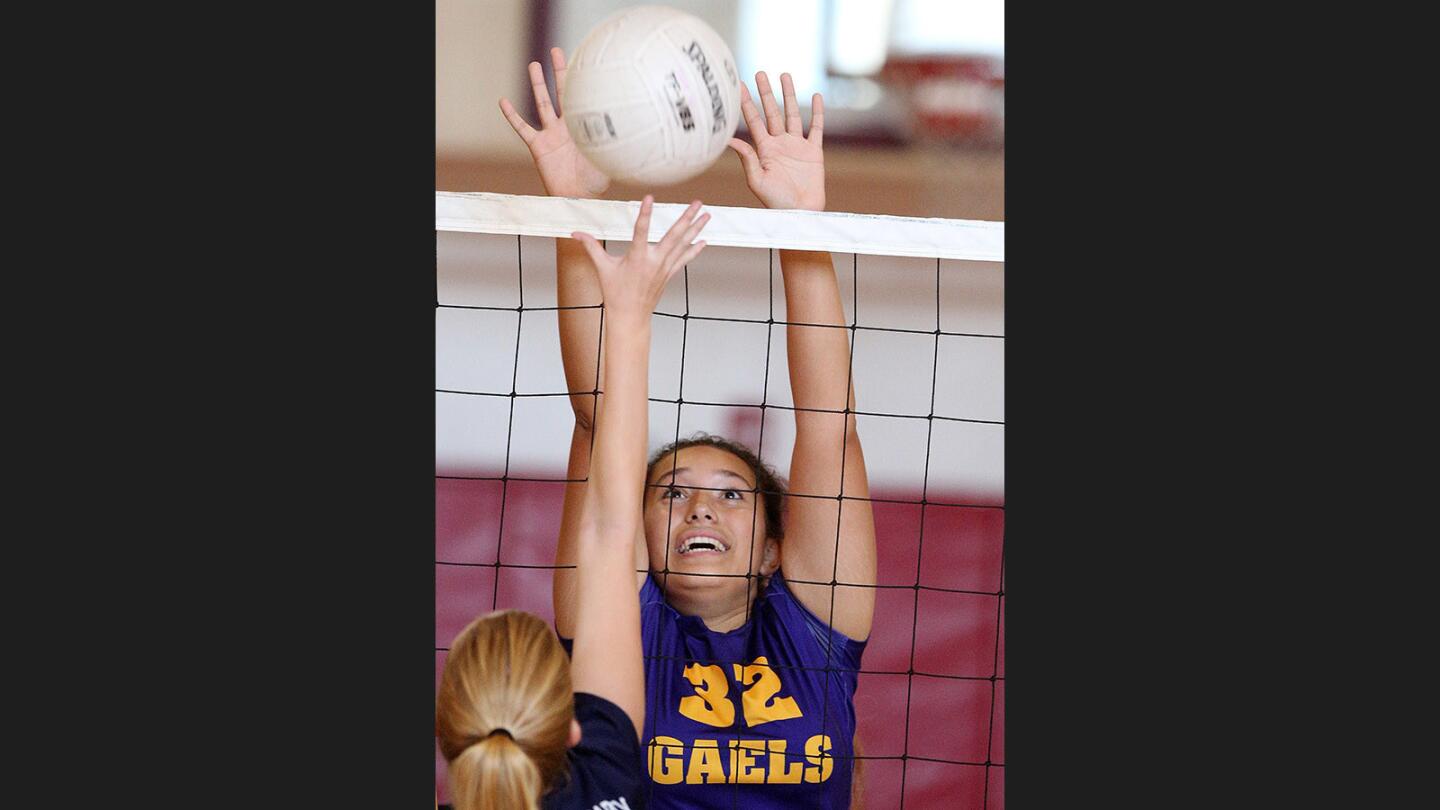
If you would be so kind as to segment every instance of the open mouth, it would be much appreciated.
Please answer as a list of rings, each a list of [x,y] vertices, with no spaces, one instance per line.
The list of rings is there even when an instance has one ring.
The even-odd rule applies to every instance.
[[[677,554],[684,556],[700,554],[721,554],[728,550],[728,546],[718,537],[710,534],[698,533],[684,537],[675,548]]]

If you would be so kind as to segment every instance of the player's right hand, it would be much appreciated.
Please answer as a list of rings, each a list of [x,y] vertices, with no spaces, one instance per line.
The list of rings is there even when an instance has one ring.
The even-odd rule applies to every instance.
[[[499,100],[500,109],[508,122],[525,143],[531,154],[547,194],[554,196],[578,198],[596,198],[609,187],[610,178],[588,161],[575,146],[563,119],[552,103],[540,63],[532,62],[527,66],[540,123],[539,131],[525,121],[506,97]],[[550,52],[557,88],[557,98],[563,97],[566,72],[565,54],[561,48],[555,46]]]
[[[576,231],[571,237],[581,242],[596,267],[608,318],[619,318],[624,323],[649,320],[668,282],[680,268],[693,259],[704,249],[706,243],[695,239],[711,218],[708,213],[698,215],[702,203],[697,200],[685,209],[656,245],[649,245],[648,236],[654,197],[647,195],[643,198],[636,222],[630,248],[624,256],[609,255],[593,235]]]

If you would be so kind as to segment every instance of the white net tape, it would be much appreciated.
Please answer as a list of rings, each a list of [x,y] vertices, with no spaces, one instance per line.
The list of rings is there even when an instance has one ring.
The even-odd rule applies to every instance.
[[[777,210],[706,205],[703,210],[712,216],[702,236],[708,245],[827,251],[845,253],[1004,262],[1004,222],[791,210]],[[585,231],[600,239],[630,241],[640,201],[589,200],[476,192],[436,192],[436,230],[567,238],[573,231]],[[650,237],[657,242],[687,206],[680,204],[656,203],[653,210]]]

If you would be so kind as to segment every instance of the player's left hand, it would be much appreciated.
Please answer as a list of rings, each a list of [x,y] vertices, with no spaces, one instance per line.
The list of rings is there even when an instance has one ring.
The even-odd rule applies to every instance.
[[[757,89],[764,108],[763,118],[745,84],[741,81],[741,111],[754,142],[754,146],[739,138],[732,138],[727,145],[739,155],[749,188],[767,208],[824,210],[825,203],[823,151],[822,146],[824,113],[821,93],[812,95],[810,130],[808,136],[803,133],[801,114],[790,73],[781,73],[781,81],[784,104],[783,114],[775,99],[767,75],[762,71],[756,74]]]

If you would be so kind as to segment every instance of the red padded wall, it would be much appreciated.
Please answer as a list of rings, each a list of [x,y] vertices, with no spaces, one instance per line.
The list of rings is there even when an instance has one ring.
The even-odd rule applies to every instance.
[[[924,509],[917,503],[875,503],[879,585],[878,593],[875,620],[855,698],[863,756],[898,758],[869,760],[864,763],[866,808],[898,808],[903,784],[906,808],[1003,808],[1004,742],[1004,627],[1001,564],[1004,510],[964,492],[932,492]],[[551,565],[564,484],[436,479],[436,560],[483,564],[476,566],[436,565],[436,648],[443,648],[474,617],[497,607],[526,609],[553,622],[550,570],[500,567],[493,567],[497,559],[504,565]],[[919,491],[875,490],[873,498],[919,502]],[[445,803],[445,764],[436,750],[436,774],[440,801]],[[511,473],[520,477],[559,478],[562,473]],[[436,686],[446,654],[436,651]],[[903,755],[973,764],[897,759]]]

